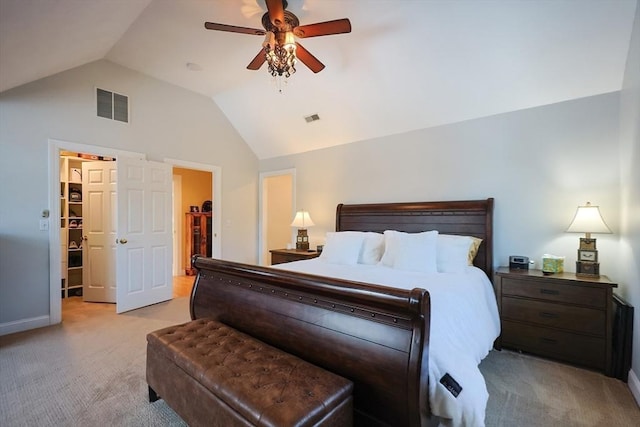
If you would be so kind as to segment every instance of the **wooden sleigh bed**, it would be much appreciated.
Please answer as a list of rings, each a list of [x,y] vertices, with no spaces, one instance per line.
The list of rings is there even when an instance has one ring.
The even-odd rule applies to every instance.
[[[406,290],[200,257],[195,256],[193,263],[198,272],[191,298],[191,319],[213,318],[249,335],[353,381],[354,385],[354,413],[356,425],[426,426],[438,424],[430,412],[428,387],[430,305],[429,293],[423,289]],[[473,236],[483,239],[474,263],[491,278],[493,265],[493,240],[492,233],[493,199],[468,201],[338,205],[336,215],[336,231],[372,231],[381,233],[388,229],[409,232],[437,230],[441,233]]]

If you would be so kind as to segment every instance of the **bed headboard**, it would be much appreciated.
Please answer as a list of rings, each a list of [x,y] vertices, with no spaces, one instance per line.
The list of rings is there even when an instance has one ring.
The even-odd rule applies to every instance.
[[[485,200],[459,201],[417,202],[377,204],[338,204],[336,215],[336,231],[370,231],[382,233],[386,230],[394,230],[406,232],[418,232],[436,230],[442,234],[450,234],[474,236],[483,240],[473,264],[482,269],[492,280],[493,266],[493,235],[492,231],[494,198],[489,198]]]

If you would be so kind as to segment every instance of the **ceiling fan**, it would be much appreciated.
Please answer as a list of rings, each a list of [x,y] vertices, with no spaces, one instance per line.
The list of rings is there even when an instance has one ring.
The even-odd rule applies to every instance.
[[[296,15],[286,10],[288,4],[286,0],[266,0],[267,11],[262,18],[262,25],[265,30],[209,22],[205,22],[205,29],[255,35],[265,36],[262,49],[246,67],[251,70],[258,70],[266,60],[268,64],[270,73],[274,76],[281,76],[288,77],[295,72],[295,64],[297,58],[316,74],[326,67],[322,63],[299,43],[293,37],[305,38],[345,33],[351,32],[351,25],[348,18],[300,26],[299,20]]]

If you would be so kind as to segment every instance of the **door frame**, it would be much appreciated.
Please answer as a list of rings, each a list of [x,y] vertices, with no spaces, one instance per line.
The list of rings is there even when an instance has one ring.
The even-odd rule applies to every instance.
[[[212,203],[212,220],[213,226],[212,235],[213,239],[212,248],[212,257],[222,259],[222,223],[221,219],[222,209],[222,167],[208,164],[169,158],[164,158],[164,162],[173,166],[183,168],[208,172],[212,173],[212,193],[211,197]]]
[[[261,172],[259,175],[259,195],[258,204],[259,208],[258,223],[258,258],[258,265],[265,265],[264,254],[266,250],[266,231],[265,227],[267,215],[268,213],[265,207],[266,201],[264,194],[265,179],[276,176],[290,175],[292,180],[292,192],[291,196],[292,206],[291,218],[295,217],[296,207],[296,169],[294,168],[280,170],[267,172]],[[295,234],[292,228],[290,241],[293,241]]]
[[[179,276],[180,270],[185,271],[182,267],[183,249],[182,239],[178,238],[183,235],[182,218],[182,213],[176,208],[182,204],[182,176],[178,175],[172,174],[172,189],[173,193],[172,208],[172,221],[173,243],[173,251],[172,255],[173,259],[173,267],[172,272],[173,276]]]
[[[121,150],[48,138],[49,180],[49,260],[49,280],[50,308],[49,325],[61,323],[61,314],[62,300],[60,292],[61,264],[60,233],[61,229],[59,216],[60,212],[60,159],[61,151],[70,151],[118,158],[119,156],[130,157],[146,160],[146,154]]]

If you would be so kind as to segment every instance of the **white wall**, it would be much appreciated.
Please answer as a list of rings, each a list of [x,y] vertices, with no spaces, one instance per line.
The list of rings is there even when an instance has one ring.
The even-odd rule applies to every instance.
[[[0,94],[0,240],[0,332],[5,324],[49,315],[49,261],[47,232],[38,230],[41,211],[48,208],[48,138],[148,154],[147,159],[159,161],[168,158],[211,164],[222,167],[222,254],[223,258],[245,262],[255,262],[257,226],[257,158],[233,128],[220,110],[211,99],[143,75],[105,60],[101,60]],[[95,86],[130,96],[130,125],[97,117],[95,111]],[[58,213],[52,212],[53,221]]]
[[[308,209],[317,226],[309,229],[311,245],[322,243],[324,233],[335,228],[335,207],[339,203],[451,200],[495,198],[495,264],[507,265],[509,255],[527,255],[539,263],[542,254],[549,253],[566,256],[565,271],[575,271],[579,234],[565,233],[577,206],[589,201],[600,206],[602,214],[615,235],[596,235],[602,272],[616,281],[621,277],[617,269],[619,221],[619,175],[618,122],[619,92],[494,116],[295,155],[259,161],[261,172],[295,167],[297,171],[297,205]]]
[[[632,370],[634,375],[630,375],[629,383],[637,401],[640,403],[640,338],[640,167],[640,99],[640,4],[636,10],[634,24],[621,94],[620,121],[621,207],[620,230],[620,240],[621,254],[618,269],[620,273],[620,293],[635,309]]]

